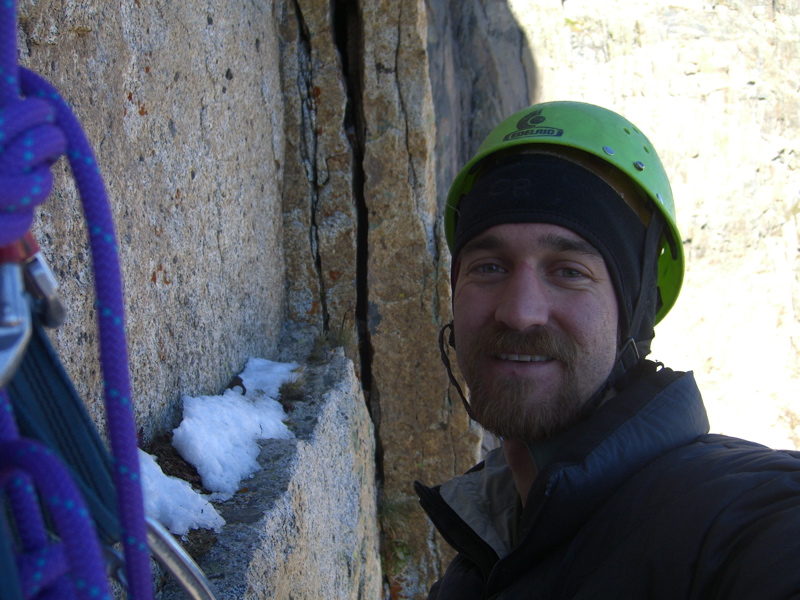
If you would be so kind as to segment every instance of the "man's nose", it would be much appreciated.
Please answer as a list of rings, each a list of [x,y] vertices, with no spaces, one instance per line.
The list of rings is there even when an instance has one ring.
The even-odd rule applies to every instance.
[[[497,321],[516,331],[524,331],[532,327],[545,325],[549,321],[550,311],[549,292],[539,273],[534,269],[525,268],[515,272],[508,278],[497,304],[495,316]]]

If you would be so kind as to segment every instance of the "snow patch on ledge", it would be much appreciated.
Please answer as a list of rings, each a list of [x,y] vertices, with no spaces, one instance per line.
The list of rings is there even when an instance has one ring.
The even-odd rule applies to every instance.
[[[272,439],[289,439],[295,436],[284,423],[287,416],[277,399],[281,385],[296,380],[298,364],[277,362],[251,357],[240,377],[243,384],[243,393],[229,389],[219,396],[183,397],[183,421],[173,432],[173,445],[185,460],[195,467],[206,489],[213,492],[209,499],[222,500],[230,498],[239,488],[242,480],[250,478],[260,467],[257,461],[260,451],[259,440]],[[187,482],[164,474],[152,456],[141,451],[140,456],[146,513],[164,524],[175,535],[185,535],[191,528],[205,528],[218,530],[225,522],[204,496],[194,491]]]

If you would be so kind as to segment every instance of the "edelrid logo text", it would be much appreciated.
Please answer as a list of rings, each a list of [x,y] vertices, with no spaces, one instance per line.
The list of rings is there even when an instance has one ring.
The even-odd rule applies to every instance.
[[[513,132],[507,135],[503,139],[503,141],[507,141],[523,137],[559,137],[563,135],[563,129],[553,128],[533,128]]]

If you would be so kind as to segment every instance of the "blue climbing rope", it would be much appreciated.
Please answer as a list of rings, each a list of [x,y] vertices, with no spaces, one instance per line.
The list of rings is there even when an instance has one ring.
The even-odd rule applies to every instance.
[[[103,374],[104,395],[129,598],[143,600],[152,598],[152,584],[140,481],[136,432],[131,398],[124,321],[121,278],[112,216],[103,181],[91,148],[75,115],[53,86],[39,76],[17,64],[16,30],[16,4],[11,0],[0,0],[0,258],[14,261],[14,249],[32,226],[35,208],[47,199],[54,180],[50,168],[65,153],[80,195],[88,232],[95,279],[101,370]],[[111,598],[101,548],[86,506],[63,464],[40,442],[20,437],[8,395],[0,388],[0,485],[7,498],[16,538],[14,545],[18,570],[18,588],[24,598]]]

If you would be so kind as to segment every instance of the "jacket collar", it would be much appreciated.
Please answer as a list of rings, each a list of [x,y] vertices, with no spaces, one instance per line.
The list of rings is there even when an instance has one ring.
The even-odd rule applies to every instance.
[[[482,468],[452,479],[441,486],[439,491],[442,498],[475,533],[480,537],[501,557],[507,555],[511,550],[516,537],[515,531],[521,506],[511,471],[505,460],[504,450],[500,447],[489,452],[486,456]]]

